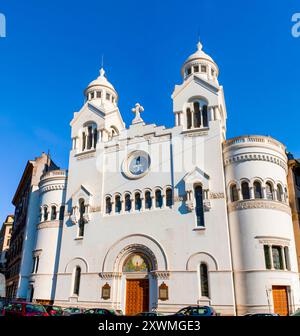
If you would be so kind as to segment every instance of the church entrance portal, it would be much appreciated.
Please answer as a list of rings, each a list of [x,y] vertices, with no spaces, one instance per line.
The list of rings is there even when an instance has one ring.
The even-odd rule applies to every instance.
[[[126,292],[125,315],[132,315],[149,310],[149,281],[148,277],[149,269],[149,264],[146,258],[142,255],[138,254],[134,254],[129,256],[124,263],[123,272],[126,276]]]

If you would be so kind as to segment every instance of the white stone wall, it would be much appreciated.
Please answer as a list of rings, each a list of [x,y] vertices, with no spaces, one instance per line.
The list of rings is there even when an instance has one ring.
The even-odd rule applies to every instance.
[[[35,247],[32,252],[32,258],[36,255],[39,259],[39,263],[37,272],[33,272],[30,277],[30,283],[34,288],[34,294],[33,299],[48,300],[53,300],[55,295],[56,283],[56,275],[58,267],[58,263],[60,254],[62,227],[63,221],[59,220],[60,207],[65,205],[66,180],[67,176],[65,171],[51,171],[44,177],[42,179],[39,186],[40,190],[40,200],[39,207],[43,208],[48,205],[49,217],[45,222],[43,215],[38,221],[36,227],[36,238],[37,236]],[[57,213],[57,217],[53,221],[51,218],[51,207],[56,205]],[[29,298],[30,292],[28,289],[27,295]],[[32,261],[31,263],[31,270],[32,268]]]
[[[286,170],[286,157],[284,153],[284,146],[270,138],[253,136],[254,137],[241,137],[236,140],[230,140],[228,144],[224,146],[224,156],[227,188],[230,230],[237,305],[238,314],[253,312],[273,312],[272,286],[277,285],[288,286],[291,290],[289,296],[290,312],[294,311],[300,305],[299,288],[299,280],[291,215],[288,200],[277,201],[275,196],[274,200],[259,199],[243,200],[231,203],[229,188],[232,182],[237,183],[239,189],[241,180],[248,180],[251,186],[255,180],[261,180],[263,187],[266,181],[273,181],[275,188],[279,182],[283,187],[287,187]],[[289,251],[291,270],[267,270],[265,265],[264,244],[288,245]]]

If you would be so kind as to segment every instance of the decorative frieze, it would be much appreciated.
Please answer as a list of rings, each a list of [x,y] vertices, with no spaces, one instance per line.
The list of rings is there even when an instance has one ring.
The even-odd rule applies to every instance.
[[[208,131],[206,130],[204,131],[200,131],[194,132],[196,131],[190,131],[187,133],[184,132],[184,136],[187,137],[193,137],[204,136],[208,135]]]
[[[290,207],[286,204],[269,200],[255,199],[253,200],[239,201],[232,203],[229,204],[228,207],[229,212],[238,211],[238,210],[257,209],[270,209],[275,210],[282,211],[290,215],[291,213]]]
[[[209,192],[209,199],[223,199],[225,198],[225,194],[222,192]]]
[[[50,185],[40,188],[40,192],[43,193],[50,191],[57,190],[64,190],[66,186],[65,184],[52,184],[54,185]]]
[[[62,221],[58,220],[54,220],[56,221],[48,221],[40,223],[37,226],[38,231],[39,229],[50,228],[58,228],[62,226]]]
[[[170,272],[168,271],[152,271],[151,273],[153,277],[157,279],[158,280],[168,280],[170,277]]]
[[[278,165],[287,171],[287,163],[277,157],[274,156],[269,154],[256,153],[252,153],[250,154],[240,154],[232,156],[225,160],[225,165],[229,165],[233,163],[239,162],[250,161],[261,161],[270,162]]]
[[[75,155],[78,161],[81,160],[95,157],[95,150],[91,151],[93,152],[82,153]]]
[[[104,280],[114,279],[121,278],[122,274],[123,273],[117,272],[100,272],[99,275],[100,278]]]

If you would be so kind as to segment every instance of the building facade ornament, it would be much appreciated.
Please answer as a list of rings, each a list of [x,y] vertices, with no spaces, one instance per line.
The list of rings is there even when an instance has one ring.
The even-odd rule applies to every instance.
[[[122,273],[120,272],[100,272],[99,275],[100,278],[104,280],[108,280],[121,278],[122,277]]]
[[[64,221],[56,220],[54,221],[50,221],[42,222],[37,225],[37,228],[38,230],[48,228],[58,228],[62,226],[63,222]]]
[[[151,274],[155,279],[160,280],[168,280],[170,277],[170,272],[168,271],[152,271]]]
[[[261,161],[270,162],[278,165],[283,168],[287,173],[287,163],[282,160],[279,158],[269,154],[255,153],[252,153],[248,154],[242,154],[234,155],[225,160],[225,165],[229,165],[237,162],[254,161]]]
[[[228,206],[229,212],[252,209],[270,209],[275,210],[282,211],[290,215],[291,213],[290,207],[286,204],[279,202],[268,200],[258,199],[255,199],[251,200],[244,200],[231,203]]]

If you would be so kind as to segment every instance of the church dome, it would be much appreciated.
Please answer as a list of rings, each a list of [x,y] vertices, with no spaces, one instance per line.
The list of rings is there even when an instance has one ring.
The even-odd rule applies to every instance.
[[[202,45],[200,41],[197,44],[197,51],[192,54],[187,58],[182,67],[181,72],[184,79],[186,79],[192,74],[196,74],[199,76],[209,80],[217,81],[217,77],[219,73],[219,70],[217,65],[211,57],[202,50]]]
[[[101,104],[109,104],[116,105],[118,97],[118,95],[114,87],[107,79],[105,75],[105,72],[103,68],[101,68],[99,77],[91,82],[87,87],[84,92],[85,95],[88,101],[93,100],[97,103],[97,101],[101,101]]]

